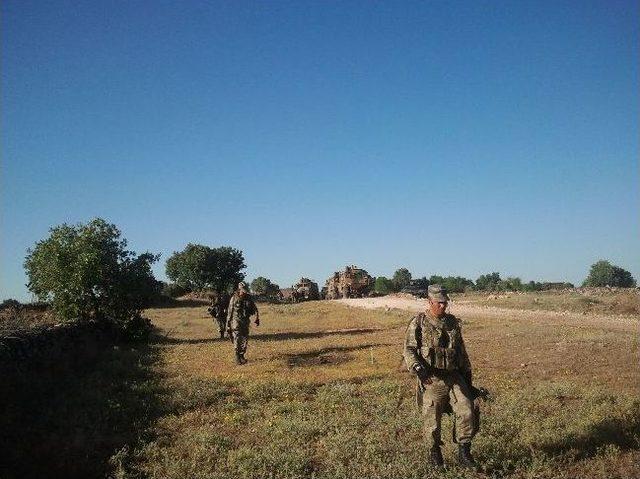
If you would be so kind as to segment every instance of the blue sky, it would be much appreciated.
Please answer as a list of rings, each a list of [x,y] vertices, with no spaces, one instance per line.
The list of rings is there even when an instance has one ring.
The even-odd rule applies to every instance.
[[[118,225],[134,250],[162,253],[156,276],[163,279],[165,258],[189,242],[239,247],[245,254],[248,278],[264,275],[285,287],[304,274],[322,283],[334,271],[352,262],[377,275],[391,275],[398,267],[408,267],[416,276],[436,274],[476,277],[492,270],[529,279],[583,281],[591,264],[602,257],[624,267],[640,280],[638,188],[638,87],[639,3],[630,1],[287,2],[101,1],[79,2],[7,0],[1,4],[1,260],[0,298],[28,299],[22,265],[26,250],[57,224],[85,222],[98,215]]]

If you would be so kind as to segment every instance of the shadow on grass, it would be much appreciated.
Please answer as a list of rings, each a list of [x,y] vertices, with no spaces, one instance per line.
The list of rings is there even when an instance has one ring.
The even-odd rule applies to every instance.
[[[289,332],[267,333],[251,334],[249,339],[257,341],[278,341],[304,339],[318,338],[327,336],[340,335],[355,335],[382,331],[382,329],[368,328],[356,329],[335,330],[312,332]],[[159,343],[172,344],[202,344],[229,341],[228,339],[221,339],[217,337],[209,338],[183,339],[164,336],[159,336],[155,341]]]
[[[610,445],[615,446],[623,450],[640,450],[640,401],[637,401],[637,406],[631,417],[625,417],[607,418],[591,426],[588,431],[580,435],[564,437],[557,441],[543,446],[543,451],[550,456],[569,454],[578,459],[590,458],[596,455],[602,448]]]
[[[55,477],[74,478],[107,477],[114,468],[109,459],[119,451],[133,449],[152,422],[162,413],[160,384],[151,367],[157,359],[157,348],[147,345],[122,345],[104,344],[92,351],[74,355],[63,360],[36,368],[27,369],[15,374],[7,381],[3,378],[3,392],[0,398],[0,446],[3,458],[0,464],[0,478],[50,478]]]
[[[188,308],[203,307],[207,306],[211,303],[209,301],[202,299],[190,299],[178,300],[172,299],[170,300],[166,300],[162,302],[157,303],[151,306],[151,308],[158,309]]]
[[[321,365],[336,365],[345,363],[353,360],[353,356],[348,353],[352,352],[359,351],[379,346],[388,346],[392,343],[371,343],[368,344],[353,346],[329,347],[307,352],[294,354],[287,354],[279,356],[280,359],[284,359],[289,367],[307,367]]]

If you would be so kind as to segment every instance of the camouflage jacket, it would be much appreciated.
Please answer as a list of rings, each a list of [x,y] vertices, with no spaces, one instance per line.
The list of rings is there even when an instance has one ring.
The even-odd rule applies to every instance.
[[[453,315],[447,314],[442,318],[433,318],[430,314],[420,313],[411,319],[406,331],[403,354],[406,366],[412,372],[417,364],[425,367],[431,374],[448,371],[459,371],[471,387],[471,366],[463,339],[459,320]]]
[[[258,313],[257,308],[251,296],[247,294],[244,298],[240,298],[237,294],[233,294],[229,303],[227,314],[227,324],[231,327],[244,326],[248,326],[250,321],[250,316]]]

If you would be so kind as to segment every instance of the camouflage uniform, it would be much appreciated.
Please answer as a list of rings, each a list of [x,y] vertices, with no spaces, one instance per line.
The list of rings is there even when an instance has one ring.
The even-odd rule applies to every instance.
[[[247,347],[249,332],[250,320],[250,316],[256,314],[256,324],[259,324],[258,311],[256,305],[251,297],[247,292],[242,298],[238,291],[232,296],[228,307],[227,318],[227,329],[232,332],[237,362],[242,364],[246,361],[244,357]]]
[[[477,423],[474,416],[474,405],[471,392],[472,380],[471,366],[462,336],[459,319],[449,313],[437,319],[428,311],[412,318],[407,329],[404,344],[404,358],[407,368],[417,373],[417,402],[421,408],[424,421],[424,434],[431,447],[433,459],[435,453],[437,458],[434,462],[441,464],[442,460],[440,451],[441,439],[441,422],[443,413],[455,413],[455,440],[463,450],[462,454],[466,456],[469,450],[471,441],[477,431]],[[436,288],[429,287],[430,298],[432,291],[439,291],[443,302],[447,301],[446,291],[435,284]]]
[[[224,292],[217,293],[212,302],[209,311],[213,318],[215,318],[218,324],[219,331],[221,339],[225,337],[227,318],[227,312],[230,299],[228,293],[223,291]]]

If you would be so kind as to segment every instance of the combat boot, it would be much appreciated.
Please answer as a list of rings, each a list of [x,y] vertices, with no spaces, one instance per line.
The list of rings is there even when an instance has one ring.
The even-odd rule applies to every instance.
[[[241,365],[243,365],[246,361],[244,359],[242,354],[236,353],[235,357],[236,363],[236,364]]]
[[[430,450],[429,459],[431,464],[437,467],[437,468],[441,468],[444,466],[444,462],[441,450],[439,446],[432,446]]]
[[[468,443],[458,444],[459,448],[458,461],[462,467],[476,471],[478,470],[478,466],[473,457],[470,449],[472,444]]]

